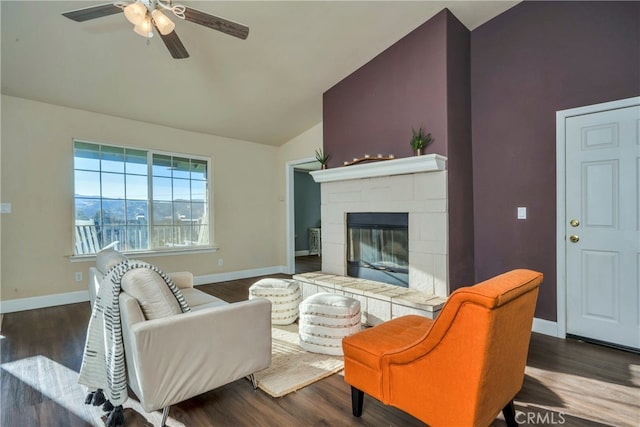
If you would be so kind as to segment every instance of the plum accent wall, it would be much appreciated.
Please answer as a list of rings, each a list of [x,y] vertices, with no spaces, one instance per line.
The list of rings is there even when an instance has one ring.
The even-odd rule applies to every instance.
[[[330,167],[340,166],[343,161],[367,154],[393,154],[400,158],[411,155],[409,140],[412,128],[423,124],[435,139],[428,151],[448,156],[450,261],[451,289],[518,267],[535,269],[545,273],[535,317],[556,321],[556,239],[555,111],[640,95],[640,2],[608,1],[525,1],[469,33],[449,11],[444,10],[326,92],[323,98],[324,149],[334,155]],[[526,221],[516,220],[517,206],[527,206],[529,215]]]
[[[483,280],[503,271],[518,267],[529,268],[543,272],[545,276],[539,295],[536,317],[556,321],[556,158],[555,111],[640,95],[640,2],[542,2],[525,1],[471,32],[471,85],[476,279]],[[516,219],[516,206],[527,206],[528,218],[525,222]]]
[[[327,91],[323,97],[323,117],[324,149],[333,156],[328,167],[340,167],[344,162],[363,155],[392,154],[399,158],[413,155],[409,142],[412,128],[416,129],[422,124],[435,140],[425,151],[448,156],[449,220],[449,274],[451,290],[463,285],[472,284],[474,279],[473,232],[473,194],[470,123],[470,58],[469,53],[470,33],[449,10],[445,9]]]

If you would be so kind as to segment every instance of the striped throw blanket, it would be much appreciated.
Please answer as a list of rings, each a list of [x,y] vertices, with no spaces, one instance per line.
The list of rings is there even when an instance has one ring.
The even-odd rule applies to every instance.
[[[191,311],[178,287],[174,284],[170,277],[153,265],[137,260],[126,260],[110,269],[101,281],[89,323],[80,373],[78,382],[87,387],[90,392],[85,402],[96,406],[103,405],[103,409],[110,413],[107,417],[107,427],[114,427],[124,425],[122,405],[127,399],[127,379],[120,317],[119,296],[121,289],[121,281],[125,273],[133,269],[148,268],[159,274],[176,297],[183,312]]]

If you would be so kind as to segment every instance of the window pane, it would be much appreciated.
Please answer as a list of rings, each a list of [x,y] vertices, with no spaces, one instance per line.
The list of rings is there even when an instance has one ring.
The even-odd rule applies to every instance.
[[[147,220],[148,216],[148,201],[126,201],[127,213],[127,225],[126,229],[125,242],[120,246],[122,250],[136,251],[148,249],[149,247],[149,242],[148,235],[149,225]]]
[[[190,178],[190,160],[187,158],[173,157],[173,178]]]
[[[124,251],[137,251],[149,249],[149,228],[147,224],[134,225],[128,225],[125,230],[126,234],[125,233],[124,241],[120,241],[120,249]]]
[[[153,201],[172,201],[172,180],[169,178],[153,177]]]
[[[173,225],[173,217],[172,202],[153,202],[153,225]]]
[[[99,198],[101,194],[100,189],[100,172],[75,171],[75,193],[76,197],[97,197]]]
[[[99,171],[100,165],[100,155],[99,146],[92,144],[80,142],[74,142],[74,168],[79,169]]]
[[[125,149],[126,173],[128,174],[148,175],[147,156],[147,152],[142,150]]]
[[[152,170],[153,176],[159,176],[172,177],[172,169],[171,171],[172,165],[171,156],[162,155],[154,154],[153,157],[153,166]]]
[[[160,248],[171,246],[174,244],[174,236],[173,221],[172,202],[153,202],[153,223],[151,239],[153,247]]]
[[[148,224],[148,202],[145,200],[127,200],[126,203],[127,213],[126,218],[128,224]]]
[[[194,245],[205,245],[209,243],[208,207],[208,162],[204,160],[193,160],[188,157],[151,153],[145,150],[107,146],[74,140],[74,211],[77,220],[94,221],[100,247],[118,240],[120,250],[133,251],[160,248],[177,248]],[[75,246],[81,254],[93,250],[94,246],[82,243]],[[149,159],[151,159],[152,176],[149,176]]]
[[[201,160],[193,159],[191,162],[191,178],[197,180],[202,180],[207,181],[207,163],[205,160]]]
[[[192,201],[205,202],[207,199],[207,185],[206,181],[191,181],[191,189],[192,193],[191,195]]]
[[[125,198],[125,194],[124,175],[120,174],[110,173],[101,173],[102,181],[102,186],[101,184],[103,198],[123,199]]]
[[[203,203],[197,203],[193,202],[195,203],[191,203],[191,214],[193,219],[197,219],[202,222],[207,222],[209,218],[205,218],[205,211],[206,213],[205,204]]]
[[[148,182],[146,176],[134,175],[126,175],[126,196],[127,200],[141,200],[148,201]]]
[[[124,173],[124,148],[118,147],[102,146],[101,166],[102,172],[113,172]]]
[[[191,207],[189,202],[174,202],[174,222],[175,226],[174,228],[175,244],[186,245],[197,244],[197,234],[194,234],[193,221],[191,218]]]
[[[173,179],[173,201],[189,201],[191,198],[190,181],[186,179]]]
[[[125,223],[125,201],[123,200],[106,199],[102,198],[102,225],[120,225]]]
[[[191,204],[188,202],[173,202],[173,217],[175,222],[182,221],[190,221],[192,217],[191,216]]]
[[[75,202],[75,220],[93,220],[97,223],[101,222],[100,221],[100,214],[101,204],[100,199],[88,198],[80,198],[76,197]]]

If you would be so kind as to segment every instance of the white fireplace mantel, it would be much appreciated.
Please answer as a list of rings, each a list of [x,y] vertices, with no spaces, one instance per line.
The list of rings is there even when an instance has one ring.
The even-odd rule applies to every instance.
[[[417,156],[380,161],[376,161],[349,166],[345,166],[331,169],[312,171],[311,174],[315,181],[319,183],[385,176],[399,175],[424,172],[441,171],[446,169],[447,157],[436,154],[429,154],[427,155]]]

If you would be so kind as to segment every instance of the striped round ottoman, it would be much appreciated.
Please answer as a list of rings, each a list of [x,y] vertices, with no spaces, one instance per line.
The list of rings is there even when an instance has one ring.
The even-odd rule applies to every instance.
[[[343,295],[328,293],[317,293],[305,299],[300,305],[299,336],[300,346],[305,350],[310,352],[341,356],[343,355],[342,344],[342,339],[361,330],[361,322],[360,301]]]
[[[294,280],[271,278],[265,278],[254,283],[249,289],[249,299],[258,298],[266,298],[270,300],[272,304],[271,317],[272,324],[277,325],[288,325],[296,321],[299,312],[298,308],[302,298],[299,283]]]

